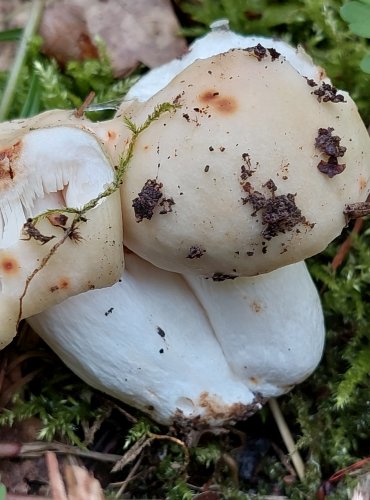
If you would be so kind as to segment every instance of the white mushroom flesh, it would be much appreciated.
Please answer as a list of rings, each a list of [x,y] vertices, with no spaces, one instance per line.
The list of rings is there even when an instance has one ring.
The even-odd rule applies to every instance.
[[[31,325],[72,370],[91,385],[149,414],[159,422],[168,424],[179,418],[216,425],[245,418],[260,407],[261,398],[281,395],[311,373],[319,361],[323,345],[324,331],[320,300],[303,262],[260,277],[238,279],[231,282],[214,284],[194,277],[186,277],[191,289],[181,275],[164,271],[131,254],[126,257],[126,270],[121,282],[108,289],[97,290],[76,296],[28,320]],[[257,311],[258,306],[263,307],[260,318]]]
[[[184,276],[187,282],[204,308],[227,361],[235,374],[247,383],[251,390],[260,392],[266,397],[276,396],[288,390],[308,377],[320,361],[324,345],[325,331],[323,314],[318,294],[304,262],[300,262],[257,277],[244,278],[218,283],[191,275]]]

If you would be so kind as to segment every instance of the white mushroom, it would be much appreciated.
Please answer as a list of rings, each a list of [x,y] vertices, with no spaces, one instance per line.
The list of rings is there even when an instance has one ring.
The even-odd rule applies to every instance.
[[[121,191],[125,243],[135,254],[128,255],[128,268],[121,281],[108,289],[87,291],[32,317],[29,322],[73,370],[90,384],[152,415],[158,422],[169,423],[179,416],[216,425],[242,418],[259,407],[263,398],[280,395],[309,375],[319,361],[323,346],[324,324],[318,295],[303,262],[298,262],[322,250],[339,232],[368,195],[369,170],[365,163],[370,153],[369,137],[352,100],[346,93],[339,93],[304,53],[269,39],[253,41],[224,30],[217,30],[194,45],[188,56],[163,68],[146,77],[148,93],[139,85],[130,92],[144,100],[124,103],[113,121],[95,124],[58,114],[61,132],[74,126],[83,143],[89,143],[88,161],[118,166],[124,157],[130,158]],[[21,205],[13,245],[28,244],[17,240],[22,216],[34,215],[44,205],[78,204],[78,200],[64,200],[73,182],[55,179],[43,190],[54,198]],[[71,146],[54,147],[51,137],[33,160],[37,166],[58,158],[57,172],[71,171],[58,152]],[[36,310],[24,300],[25,317],[52,304],[42,294],[41,277],[50,275],[41,271],[33,281],[34,295],[43,305]],[[147,128],[140,128],[162,103],[169,103],[177,110],[156,115]],[[72,253],[67,256],[83,271],[87,258]],[[13,298],[8,290],[3,299],[18,306],[22,285]],[[24,139],[51,134],[59,129],[31,131]],[[99,287],[112,282],[104,264]],[[41,118],[38,127],[56,125],[51,116]],[[112,178],[112,172],[90,196],[96,196]],[[105,244],[97,249],[103,259],[110,257]],[[39,223],[43,234],[51,226],[45,219]],[[91,173],[83,165],[81,178],[87,181]],[[85,237],[88,243],[97,241],[97,234]],[[35,266],[35,262],[24,274],[22,283]],[[40,252],[39,240],[30,243]],[[51,264],[64,256],[60,251]],[[90,219],[84,228],[93,229]],[[79,283],[86,283],[75,271]],[[106,206],[104,200],[94,211]],[[46,241],[45,252],[53,245]]]
[[[346,212],[351,212],[352,204],[364,201],[369,193],[369,172],[367,161],[370,154],[369,136],[354,103],[346,92],[338,92],[324,77],[324,72],[312,64],[308,67],[308,56],[287,49],[284,57],[278,53],[274,40],[265,39],[264,44],[244,49],[233,49],[218,55],[195,61],[172,80],[168,86],[143,103],[133,119],[141,124],[149,112],[162,101],[174,102],[180,106],[175,113],[163,115],[139,136],[135,155],[127,170],[122,189],[124,240],[127,247],[156,266],[172,271],[207,276],[254,276],[302,260],[323,250],[341,231],[347,222]],[[216,35],[230,37],[234,41],[236,34],[221,33]],[[166,82],[168,66],[163,69]],[[157,70],[155,74],[160,81],[161,72]]]
[[[11,142],[3,139],[0,145],[0,308],[1,326],[0,345],[4,346],[14,337],[19,321],[73,295],[93,288],[111,285],[119,279],[123,269],[122,224],[120,212],[120,199],[118,191],[87,212],[78,224],[71,230],[76,214],[63,212],[66,207],[79,209],[100,194],[113,179],[113,169],[96,140],[91,134],[69,127],[54,127],[30,131],[23,136],[18,132],[18,137]],[[47,209],[61,209],[50,218],[43,218],[35,225],[31,219]],[[7,124],[2,124],[3,131]]]
[[[261,277],[239,279],[225,283],[214,283],[194,277],[186,278],[195,294],[191,290],[182,276],[159,269],[132,254],[127,254],[124,278],[109,289],[96,290],[70,298],[40,314],[28,319],[30,324],[73,371],[91,385],[149,414],[159,422],[168,424],[179,418],[216,425],[244,418],[258,409],[264,398],[282,394],[311,373],[319,361],[323,347],[324,327],[320,301],[304,263],[295,264]]]

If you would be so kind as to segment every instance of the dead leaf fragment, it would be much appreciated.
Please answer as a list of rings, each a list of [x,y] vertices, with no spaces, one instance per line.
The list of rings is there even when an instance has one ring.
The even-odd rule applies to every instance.
[[[186,42],[178,35],[180,27],[169,0],[110,0],[103,2],[94,2],[86,12],[86,18],[89,30],[91,34],[100,36],[107,43],[108,52],[117,76],[124,74],[127,70],[136,66],[139,61],[151,68],[165,63],[183,54],[186,50]]]
[[[79,60],[98,57],[97,40],[101,39],[105,45],[107,54],[111,62],[115,77],[120,77],[129,73],[141,63],[151,68],[167,62],[183,54],[187,48],[184,38],[179,36],[180,25],[174,13],[170,0],[101,0],[59,0],[46,7],[40,29],[40,33],[44,39],[43,50],[50,56],[55,58],[62,65],[71,60]]]
[[[49,6],[45,9],[40,27],[39,32],[43,39],[43,52],[49,56],[55,58],[59,64],[64,65],[69,61],[74,60],[81,60],[98,57],[98,51],[90,37],[85,17],[85,8],[72,4],[57,3]]]
[[[65,486],[64,484],[62,476],[60,472],[57,458],[54,452],[46,452],[46,460],[48,469],[50,486],[52,494],[54,500],[104,500],[104,496],[103,491],[98,480],[93,477],[85,468],[77,465],[67,465],[65,468]]]

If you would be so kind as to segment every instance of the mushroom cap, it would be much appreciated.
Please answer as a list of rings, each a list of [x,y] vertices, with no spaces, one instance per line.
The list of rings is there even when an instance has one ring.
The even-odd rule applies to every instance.
[[[231,282],[215,284],[207,280],[166,272],[130,253],[126,255],[126,269],[121,281],[108,289],[96,290],[73,297],[27,320],[30,324],[73,371],[91,385],[149,414],[160,423],[168,424],[180,418],[217,425],[245,418],[259,407],[264,398],[282,394],[313,371],[319,361],[323,345],[324,331],[322,311],[317,292],[303,262],[254,278],[240,278]],[[281,319],[283,310],[289,312]],[[264,309],[257,311],[257,303]]]
[[[53,247],[64,239],[65,230],[72,224],[74,214],[66,214],[67,219],[61,222],[43,218],[34,226],[23,227],[28,218],[32,218],[47,209],[80,208],[86,203],[98,196],[113,179],[113,170],[97,141],[92,135],[76,128],[66,127],[52,127],[30,131],[22,136],[17,129],[15,142],[10,142],[0,153],[0,313],[1,325],[0,346],[7,345],[15,334],[19,320],[36,313],[72,295],[97,287],[108,286],[118,280],[123,270],[122,222],[120,210],[120,196],[118,192],[100,202],[96,207],[85,214],[86,221],[79,223],[74,238],[67,238],[54,252]],[[41,266],[38,273],[32,274]],[[48,261],[42,264],[49,257]]]
[[[148,72],[134,85],[130,89],[125,97],[125,101],[133,99],[140,101],[146,101],[165,87],[182,71],[198,59],[205,59],[228,51],[231,49],[242,49],[255,46],[259,44],[266,47],[272,47],[288,60],[289,60],[295,69],[308,78],[316,80],[321,80],[326,75],[323,69],[313,64],[311,57],[306,53],[302,47],[296,48],[281,40],[261,36],[251,35],[244,36],[233,32],[229,29],[227,19],[214,22],[210,27],[211,31],[204,36],[195,40],[184,55],[171,61]],[[125,102],[122,102],[122,108],[125,109]]]
[[[352,99],[343,91],[335,101],[336,90],[325,81],[312,81],[295,69],[285,57],[276,55],[268,46],[263,56],[259,47],[232,50],[209,58],[195,61],[172,80],[170,84],[145,103],[135,117],[135,122],[140,125],[157,104],[173,101],[181,106],[174,113],[163,115],[140,134],[121,189],[125,232],[124,237],[125,245],[143,258],[166,270],[212,277],[254,276],[302,260],[322,251],[341,231],[346,224],[345,205],[364,201],[368,195],[370,140]],[[323,83],[330,86],[331,101],[320,97]]]

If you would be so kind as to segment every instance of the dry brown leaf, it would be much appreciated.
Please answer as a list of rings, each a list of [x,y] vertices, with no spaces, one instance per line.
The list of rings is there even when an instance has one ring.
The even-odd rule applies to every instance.
[[[139,61],[151,68],[155,67],[183,54],[186,50],[186,44],[183,38],[179,37],[180,26],[176,18],[169,0],[108,0],[104,2],[95,2],[88,8],[86,17],[89,30],[91,34],[100,36],[105,42],[114,68],[117,75],[121,75],[137,65]]]
[[[98,480],[93,477],[85,468],[75,465],[66,466],[65,475],[66,473],[66,481],[68,493],[68,500],[104,500],[104,496],[103,491]]]
[[[56,59],[61,65],[65,65],[68,61],[75,60],[81,60],[89,58],[98,58],[98,52],[96,47],[91,40],[88,30],[85,18],[85,9],[72,3],[69,5],[58,3],[48,6],[45,10],[39,31],[44,41],[43,46],[43,50],[47,55]]]
[[[170,0],[107,0],[103,2],[98,0],[60,0],[49,5],[45,11],[40,30],[45,42],[44,47],[45,52],[54,57],[63,64],[70,60],[79,60],[90,57],[96,57],[96,48],[94,44],[98,38],[102,39],[106,47],[107,53],[112,65],[115,76],[119,77],[128,74],[141,62],[151,68],[162,64],[183,54],[187,47],[185,40],[178,35],[180,26],[174,13]]]
[[[46,459],[49,475],[50,488],[52,493],[53,500],[104,500],[104,496],[103,491],[98,480],[93,477],[85,468],[78,465],[67,465],[65,468],[65,485],[62,476],[60,472],[57,458],[54,452],[46,452]]]

